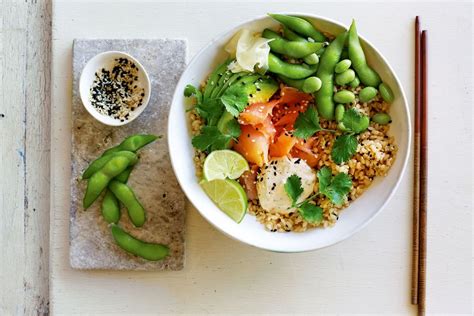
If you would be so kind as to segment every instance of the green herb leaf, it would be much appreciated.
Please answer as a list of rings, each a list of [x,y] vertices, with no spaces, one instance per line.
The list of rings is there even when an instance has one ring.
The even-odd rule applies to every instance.
[[[346,196],[350,191],[352,187],[352,182],[348,174],[340,173],[333,177],[331,171],[328,167],[324,167],[318,172],[317,176],[319,181],[319,192],[324,195],[332,201],[335,205],[339,205],[343,204]]]
[[[307,201],[305,201],[298,209],[299,212],[303,219],[310,223],[317,224],[315,223],[320,223],[323,219],[323,210],[322,208]]]
[[[320,126],[319,121],[318,113],[314,106],[310,106],[304,113],[300,113],[294,125],[295,129],[294,135],[300,138],[307,139],[313,135],[318,131],[322,130]]]
[[[206,100],[200,104],[196,105],[196,110],[198,114],[206,120],[207,125],[213,126],[216,125],[219,119],[224,111],[224,107],[220,99],[208,99]]]
[[[212,151],[217,150],[224,149],[228,148],[233,137],[228,135],[225,135],[220,132],[217,127],[213,126],[204,126],[201,130],[201,134],[193,137],[192,142],[193,146],[198,149],[202,151],[208,151],[206,150]]]
[[[224,105],[227,111],[236,117],[245,109],[248,103],[248,95],[243,85],[233,84],[229,88],[225,90],[224,94],[222,95],[220,99]]]
[[[190,84],[189,84],[185,87],[184,92],[184,96],[186,97],[190,97],[194,95],[196,95],[197,97],[198,94],[201,95],[201,92],[194,86]]]
[[[237,120],[233,118],[231,122],[230,120],[227,124],[225,133],[235,139],[239,137],[241,133],[241,129],[239,124]]]
[[[356,133],[360,133],[368,128],[370,121],[368,117],[359,112],[360,111],[354,108],[350,108],[350,109],[344,112],[344,115],[341,121],[343,126],[348,130],[353,132]]]
[[[296,203],[296,202],[300,196],[303,192],[302,184],[301,182],[301,178],[294,174],[287,178],[287,179],[284,185],[285,190],[288,195],[292,201],[293,207]]]
[[[328,198],[336,205],[342,205],[344,202],[346,196],[349,192],[352,186],[352,182],[350,178],[347,174],[343,173],[338,173],[332,180],[330,185],[326,189],[323,193]]]
[[[335,163],[339,164],[347,161],[356,153],[357,147],[357,139],[355,135],[347,135],[338,136],[334,142],[331,154],[332,159]]]
[[[331,181],[332,177],[332,172],[330,168],[326,166],[325,166],[319,170],[317,174],[318,179],[319,183],[319,191],[325,191],[326,189],[329,185]]]

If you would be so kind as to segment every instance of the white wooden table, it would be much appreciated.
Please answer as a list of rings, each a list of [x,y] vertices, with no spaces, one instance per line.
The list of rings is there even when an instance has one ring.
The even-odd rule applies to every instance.
[[[408,4],[279,2],[270,4],[238,2],[219,3],[191,2],[161,3],[155,2],[111,1],[99,3],[63,0],[55,3],[53,13],[53,39],[51,133],[51,184],[50,309],[57,315],[91,314],[142,314],[209,313],[230,314],[375,313],[410,314],[416,311],[409,303],[411,248],[411,231],[412,167],[407,170],[399,190],[384,211],[366,228],[350,239],[321,251],[291,255],[266,252],[233,241],[215,230],[189,205],[187,216],[187,261],[184,271],[148,273],[141,272],[73,271],[68,264],[69,185],[70,167],[71,46],[73,38],[188,38],[190,58],[213,37],[246,19],[269,12],[280,11],[310,12],[348,23],[352,17],[357,18],[359,29],[387,58],[399,76],[409,100],[413,100],[413,19],[416,14],[422,15],[422,26],[429,29],[430,75],[428,271],[427,301],[428,313],[471,314],[472,296],[472,85],[472,4],[434,3]],[[23,205],[24,193],[44,189],[46,174],[38,151],[27,157],[26,172],[19,148],[42,144],[37,131],[48,130],[49,116],[35,120],[30,117],[49,100],[34,100],[28,106],[25,141],[25,125],[20,125],[27,104],[6,75],[8,63],[0,59],[3,65],[0,112],[13,110],[5,107],[13,91],[14,105],[22,107],[14,117],[15,122],[0,117],[1,181],[0,214],[12,221],[0,221],[2,254],[2,314],[21,314],[28,304],[28,287],[21,282],[35,273],[28,257],[42,227],[29,231],[27,227],[31,201]],[[3,33],[0,57],[21,54],[24,50],[11,51]],[[24,70],[13,79],[24,83],[22,91],[38,77],[21,78]],[[4,26],[12,18],[2,10]],[[43,209],[49,205],[47,201],[35,196],[35,201],[41,201]],[[45,286],[39,278],[32,286]],[[18,253],[22,254],[21,259],[10,259]],[[4,167],[4,161],[13,165]],[[14,295],[22,293],[20,300]]]

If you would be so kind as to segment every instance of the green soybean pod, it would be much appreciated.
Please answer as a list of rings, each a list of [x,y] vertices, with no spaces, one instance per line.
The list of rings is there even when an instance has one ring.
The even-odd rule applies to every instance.
[[[290,41],[283,38],[277,33],[269,29],[265,29],[262,33],[262,37],[273,40],[268,43],[269,47],[270,45],[271,50],[277,53],[296,58],[302,58],[316,52],[325,45],[324,43],[310,42],[294,41]]]
[[[133,191],[130,187],[125,184],[119,182],[119,181],[114,180],[109,183],[109,188],[113,193],[119,200],[127,209],[130,219],[136,227],[142,227],[146,220],[146,216],[145,211],[143,207],[138,200]]]
[[[304,57],[303,60],[306,64],[311,65],[315,65],[319,63],[319,56],[315,53],[313,53],[309,55]]]
[[[354,80],[349,83],[349,86],[353,88],[357,88],[360,84],[360,81],[358,77],[357,78],[357,74],[354,79]]]
[[[82,179],[89,179],[92,175],[105,166],[105,164],[109,161],[114,157],[119,156],[123,156],[128,158],[132,161],[136,162],[135,158],[136,156],[133,152],[129,151],[117,151],[104,156],[102,156],[92,162],[84,172],[82,176]]]
[[[120,219],[121,215],[119,201],[112,192],[108,189],[106,189],[106,192],[102,201],[101,209],[101,213],[105,220],[109,223],[117,223]],[[122,183],[126,183],[133,169],[133,166],[130,166],[124,171],[113,179]]]
[[[372,121],[378,124],[384,125],[388,124],[392,122],[390,115],[384,112],[379,112],[372,116]]]
[[[281,75],[279,75],[280,80],[286,84],[297,89],[302,91],[306,93],[313,93],[317,91],[321,88],[321,84],[322,84],[320,79],[316,77],[309,77],[305,79],[291,79]]]
[[[343,104],[338,104],[335,109],[335,118],[337,122],[340,122],[343,118],[345,112],[345,108]]]
[[[380,94],[384,101],[388,102],[389,103],[393,102],[394,98],[394,97],[393,93],[391,89],[387,84],[383,83],[382,82],[379,86],[379,90]]]
[[[336,64],[335,71],[337,73],[342,73],[346,71],[350,68],[351,64],[351,61],[348,59],[344,59],[342,60]]]
[[[344,85],[348,84],[354,80],[355,78],[355,72],[351,69],[349,69],[341,73],[339,73],[335,76],[335,80],[338,85]]]
[[[124,156],[118,156],[114,157],[107,162],[101,169],[92,175],[88,182],[86,192],[84,196],[83,203],[84,209],[87,209],[100,195],[112,180],[114,178],[124,171],[129,165],[136,163],[137,158],[135,154],[133,161]]]
[[[134,237],[130,234],[126,232],[120,227],[116,225],[112,225],[111,230],[114,239],[119,247],[128,252],[132,254],[151,261],[155,261],[164,259],[169,253],[169,248],[165,245],[154,243],[149,243],[138,239]]]
[[[137,135],[132,135],[128,137],[118,145],[107,150],[101,156],[105,156],[111,153],[119,151],[130,151],[135,152],[150,143],[162,137],[158,136],[149,134],[135,134]]]
[[[344,49],[341,55],[341,59],[347,59],[349,58],[348,51],[347,49]]]
[[[297,34],[287,27],[288,26],[282,25],[283,33],[284,37],[289,40],[294,41],[298,41],[305,42],[308,40],[303,37]]]
[[[272,53],[269,53],[268,60],[268,70],[273,73],[283,75],[291,79],[303,79],[308,77],[315,73],[318,68],[318,65],[313,65],[309,66],[305,64],[291,64],[283,61]]]
[[[272,18],[284,25],[298,34],[306,36],[311,38],[318,42],[322,42],[326,41],[326,37],[322,33],[315,29],[313,25],[308,21],[304,19],[299,17],[280,14],[269,14]]]
[[[334,84],[334,70],[337,63],[339,62],[341,53],[344,47],[347,35],[347,32],[343,32],[336,37],[326,48],[320,60],[319,67],[316,76],[322,81],[322,85],[315,95],[315,99],[318,111],[321,116],[326,119],[333,119],[334,115],[334,109],[335,107],[333,99],[334,91],[333,92]]]
[[[335,102],[343,104],[350,103],[353,101],[354,101],[355,97],[354,93],[348,90],[341,90],[334,94],[334,100]]]
[[[109,190],[107,190],[102,201],[101,209],[101,213],[103,217],[107,223],[117,223],[120,219],[120,207],[119,202],[113,193]]]
[[[313,77],[306,78],[303,83],[302,90],[306,93],[313,93],[317,91],[321,88],[322,84],[321,80],[317,77]]]
[[[362,89],[359,93],[359,100],[364,103],[369,102],[377,95],[378,91],[378,90],[374,88],[369,86]]]
[[[133,169],[133,166],[130,166],[126,169],[120,174],[116,177],[113,179],[123,183],[127,183],[128,180],[131,173]]]
[[[356,28],[354,19],[349,29],[348,42],[348,47],[349,57],[352,63],[352,67],[353,67],[362,83],[367,86],[378,87],[381,81],[379,75],[367,64],[364,52],[360,43]]]

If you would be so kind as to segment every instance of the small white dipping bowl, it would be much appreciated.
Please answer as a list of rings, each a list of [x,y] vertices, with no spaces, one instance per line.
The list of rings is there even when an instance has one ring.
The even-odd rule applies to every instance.
[[[361,36],[361,41],[369,64],[379,73],[383,80],[392,88],[395,98],[390,110],[392,120],[390,134],[394,136],[398,150],[395,161],[386,177],[377,177],[366,191],[341,212],[339,220],[334,227],[311,229],[302,233],[289,233],[267,232],[253,215],[247,214],[239,225],[220,210],[203,191],[195,174],[194,151],[191,142],[191,134],[186,109],[189,103],[183,95],[184,88],[188,84],[199,85],[218,64],[224,61],[227,55],[222,48],[236,32],[244,27],[256,31],[261,31],[265,28],[276,28],[279,24],[266,15],[243,23],[214,39],[197,54],[189,64],[177,85],[169,115],[168,136],[170,155],[174,171],[181,186],[190,201],[207,221],[232,238],[253,246],[277,252],[301,252],[323,248],[339,242],[351,236],[369,223],[383,208],[393,195],[399,184],[406,167],[410,149],[411,127],[407,101],[401,85],[395,73],[383,56],[376,48]],[[334,21],[314,15],[298,13],[283,13],[309,18],[318,29],[333,34],[338,34],[348,27]]]
[[[108,51],[98,54],[89,60],[82,71],[79,84],[80,96],[83,104],[87,111],[96,119],[103,124],[111,126],[121,126],[129,123],[136,119],[144,110],[148,104],[150,98],[151,86],[149,77],[146,71],[140,62],[132,56],[126,53],[117,51]],[[139,88],[143,88],[145,95],[144,94],[142,105],[138,107],[132,112],[130,112],[129,118],[122,122],[118,119],[100,113],[92,106],[90,98],[91,94],[90,90],[95,79],[95,73],[103,68],[107,70],[112,70],[116,58],[126,58],[133,62],[139,70],[137,76],[136,84]]]

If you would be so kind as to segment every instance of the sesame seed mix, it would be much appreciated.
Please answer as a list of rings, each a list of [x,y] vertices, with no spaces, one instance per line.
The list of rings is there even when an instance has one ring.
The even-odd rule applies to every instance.
[[[101,114],[106,115],[123,122],[129,119],[131,113],[136,109],[143,104],[143,99],[145,95],[145,88],[139,88],[136,84],[138,77],[137,75],[139,71],[138,67],[133,62],[126,58],[116,58],[111,71],[103,68],[95,73],[95,79],[90,90],[91,95],[90,98],[92,106]]]

